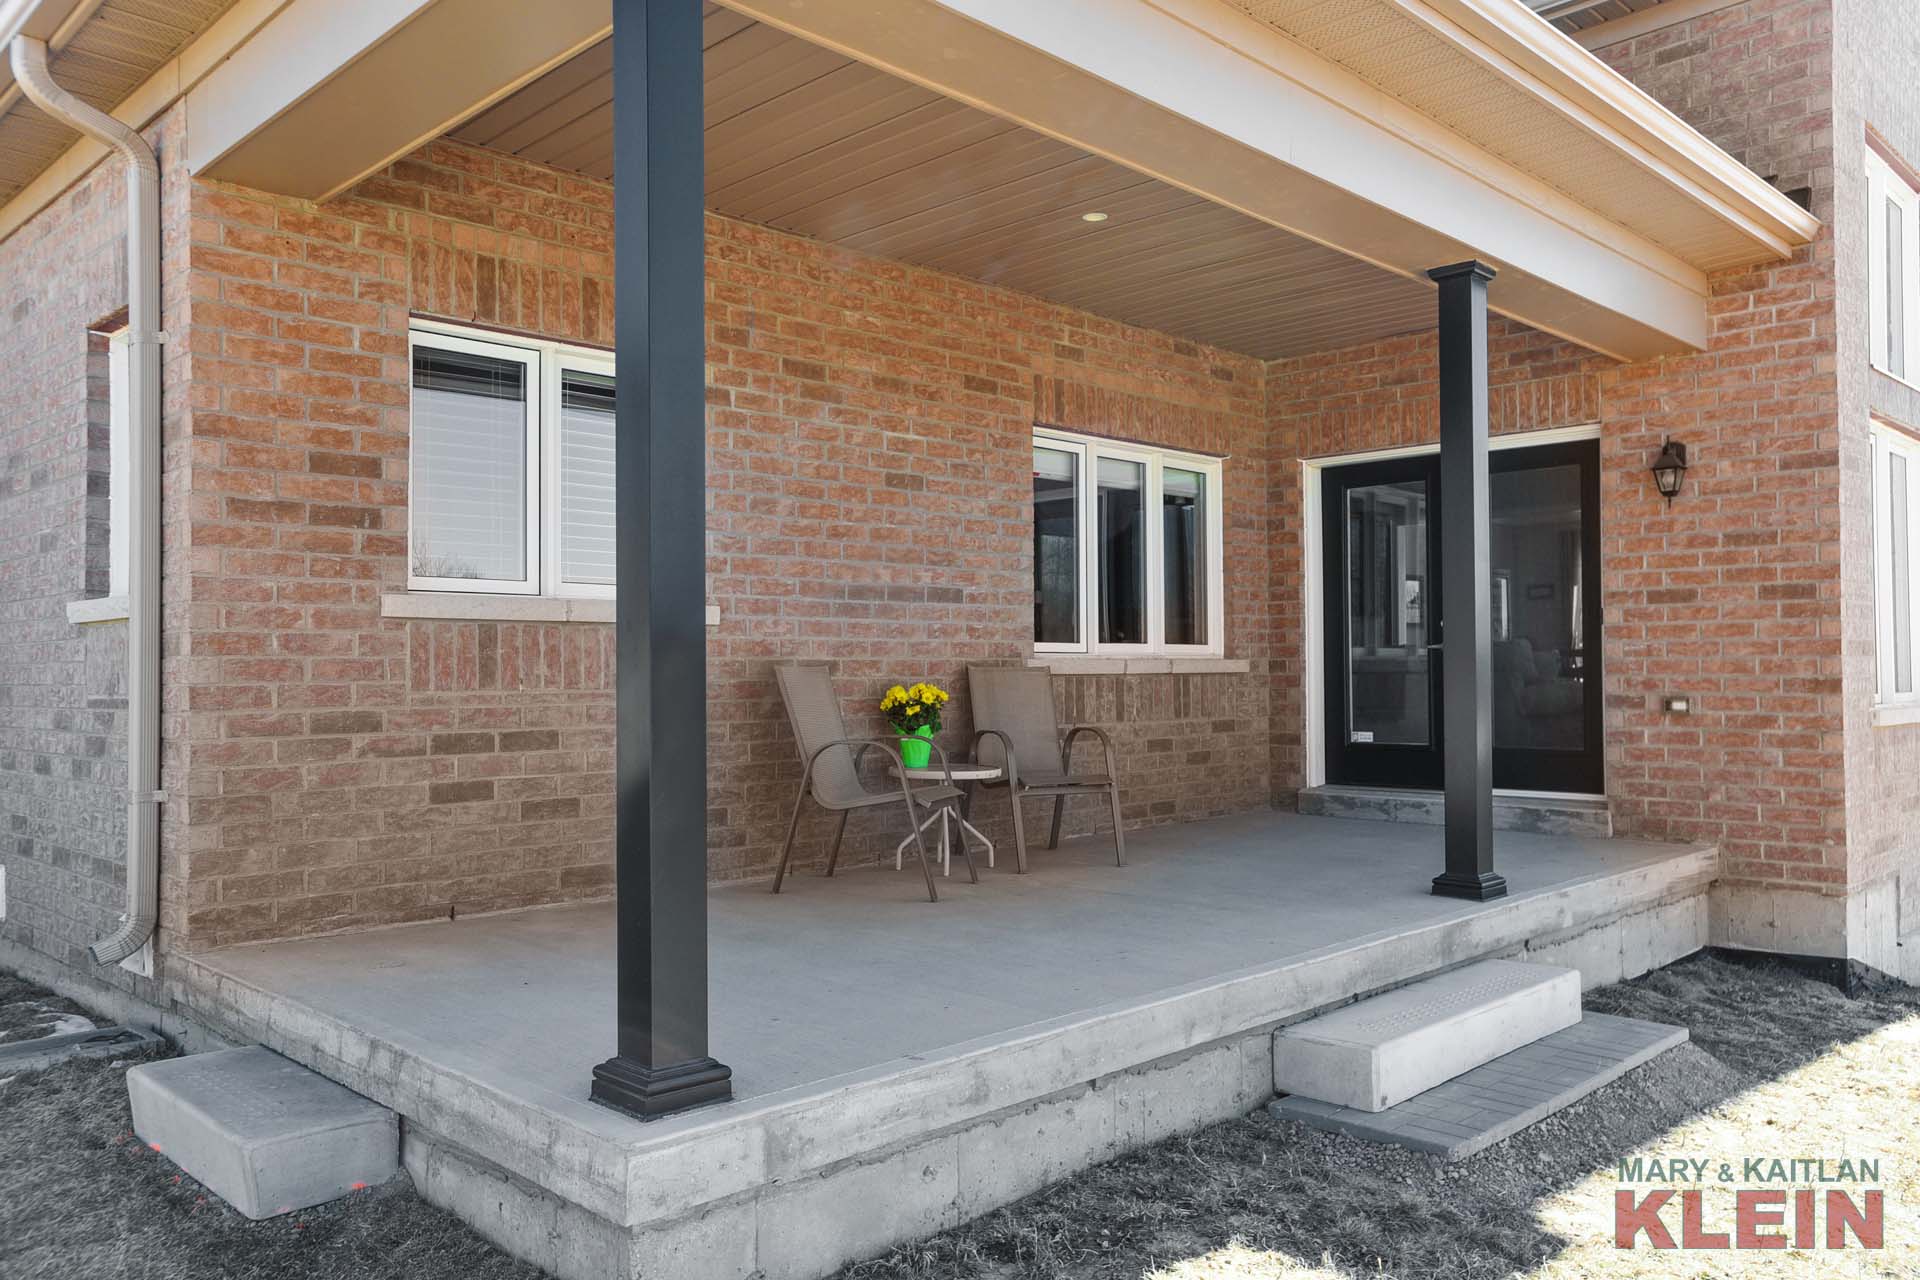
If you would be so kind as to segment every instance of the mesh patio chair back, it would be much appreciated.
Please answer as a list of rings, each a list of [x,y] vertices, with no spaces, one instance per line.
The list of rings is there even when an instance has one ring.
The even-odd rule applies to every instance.
[[[822,664],[796,664],[775,667],[775,675],[802,761],[810,760],[822,747],[848,737],[833,686],[830,668]],[[837,810],[855,807],[871,796],[859,779],[851,747],[834,746],[824,752],[813,766],[810,788],[814,799],[824,807]]]
[[[1065,779],[1061,765],[1060,728],[1054,705],[1051,672],[1041,668],[987,667],[970,666],[967,671],[975,729],[992,729],[1004,734],[1011,742],[1022,783],[1043,785]],[[1005,767],[1005,750],[999,739],[989,736],[978,742],[977,757],[981,764]]]
[[[820,807],[839,813],[824,875],[833,876],[850,811],[898,804],[907,819],[930,901],[939,900],[922,835],[921,813],[961,797],[936,743],[945,783],[916,784],[899,767],[898,747],[878,739],[849,740],[833,687],[830,667],[819,662],[775,666],[775,677],[804,768],[771,890],[779,894],[791,859],[804,804],[809,795]],[[861,782],[858,771],[859,753],[876,747],[895,763],[894,786],[871,792]],[[978,883],[978,873],[963,835],[959,847],[973,883]]]
[[[1043,668],[969,666],[968,677],[975,732],[974,752],[979,763],[1005,769],[1014,830],[1018,871],[1026,872],[1027,852],[1022,800],[1028,796],[1054,799],[1048,849],[1058,847],[1067,798],[1076,795],[1104,795],[1110,809],[1116,864],[1125,866],[1123,820],[1116,763],[1110,737],[1095,725],[1074,725],[1062,733],[1053,700],[1051,672]],[[1074,742],[1084,735],[1098,742],[1104,767],[1094,772],[1077,772],[1072,769]]]

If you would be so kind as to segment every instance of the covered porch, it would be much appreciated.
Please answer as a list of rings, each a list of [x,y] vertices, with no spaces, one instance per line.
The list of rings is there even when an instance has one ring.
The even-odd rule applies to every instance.
[[[1003,865],[972,886],[957,874],[937,905],[924,901],[913,873],[860,864],[830,879],[803,873],[778,898],[756,883],[710,890],[712,1050],[735,1067],[732,1101],[645,1123],[587,1101],[578,1082],[595,1064],[616,975],[612,904],[569,906],[228,950],[186,959],[175,969],[174,997],[195,1013],[318,1069],[402,1114],[407,1162],[424,1193],[559,1275],[672,1274],[674,1258],[708,1275],[809,1276],[1020,1197],[1071,1171],[1152,1140],[1246,1111],[1272,1095],[1271,1031],[1314,1010],[1476,959],[1506,955],[1577,967],[1589,987],[1644,972],[1704,946],[1714,849],[1502,831],[1495,839],[1510,895],[1486,904],[1426,892],[1445,837],[1433,826],[1258,813],[1136,833],[1123,869],[1099,836],[1065,843],[1020,877]]]
[[[556,5],[535,22],[422,2],[410,22],[366,31],[335,27],[323,6],[294,4],[189,95],[188,165],[203,179],[326,202],[360,197],[415,209],[402,225],[463,219],[410,261],[413,312],[513,328],[499,313],[492,263],[463,267],[462,245],[563,226],[547,201],[507,191],[495,155],[615,182],[615,906],[580,909],[586,924],[611,921],[541,1003],[568,1021],[541,1036],[540,1085],[638,1117],[765,1098],[892,1060],[1325,949],[1355,955],[1382,902],[1402,902],[1397,939],[1427,937],[1427,924],[1475,937],[1474,908],[1514,891],[1508,947],[1564,926],[1531,916],[1554,894],[1552,875],[1591,877],[1578,842],[1554,847],[1569,860],[1524,896],[1497,862],[1491,790],[1490,315],[1622,361],[1699,349],[1707,340],[1710,273],[1786,255],[1814,226],[1795,205],[1513,0],[1367,0],[1364,23],[1333,21],[1323,5],[1181,0],[1035,7],[989,1]],[[1051,663],[1055,645],[1026,614],[1034,595],[1034,513],[1020,476],[1050,387],[1061,402],[1139,410],[1077,425],[1115,445],[1231,457],[1226,549],[1240,574],[1213,586],[1214,626],[1182,658],[1246,675],[1269,744],[1318,601],[1300,599],[1298,527],[1267,501],[1303,484],[1298,459],[1258,438],[1267,404],[1238,406],[1253,430],[1226,447],[1217,403],[1168,407],[1166,380],[1103,348],[1109,323],[1152,331],[1193,383],[1233,384],[1228,360],[1302,358],[1338,345],[1433,329],[1440,521],[1435,576],[1450,623],[1418,641],[1443,673],[1434,709],[1444,721],[1444,831],[1340,827],[1338,844],[1371,829],[1378,847],[1297,875],[1352,876],[1278,933],[1272,893],[1234,893],[1268,843],[1230,833],[1286,820],[1265,813],[1155,836],[1168,892],[1122,891],[1107,915],[1007,878],[839,954],[836,913],[862,891],[758,902],[747,889],[708,894],[713,794],[723,769],[746,755],[764,781],[789,747],[765,720],[735,735],[715,714],[714,668],[767,710],[768,660],[827,658],[861,679],[961,657]],[[964,975],[991,949],[999,921],[1037,912],[1015,936],[1060,932],[1064,981],[1034,998],[1016,964],[1004,983],[888,1000],[873,976],[918,947],[946,953],[936,970]],[[744,273],[773,255],[741,232],[717,250],[712,215],[859,256],[872,290],[856,304],[827,299],[853,257],[807,264],[784,315],[763,308],[772,294]],[[804,1016],[820,1039],[792,1060],[749,1034],[842,964],[866,999]],[[1156,624],[1083,641],[1062,663],[1127,677],[1182,671]],[[442,576],[415,569],[382,620],[444,614]],[[398,191],[423,137],[486,152]],[[1004,345],[937,333],[923,347],[902,337],[903,316],[965,316]],[[452,763],[428,803],[498,802],[490,776]],[[979,282],[1050,308],[1003,324],[953,280]],[[1132,1067],[1245,1028],[1137,1047],[1080,1079]],[[1450,962],[1428,953],[1377,975],[1348,974],[1321,1002]],[[1166,939],[1166,953],[1134,966],[1109,961],[1107,937]],[[862,611],[864,600],[965,604],[975,611],[943,620],[933,609]],[[420,673],[406,695],[439,709],[446,697],[410,640]],[[792,802],[730,796],[744,828]],[[708,612],[753,623],[717,646]],[[1209,910],[1245,913],[1234,927],[1192,934]],[[764,477],[820,443],[784,489]],[[545,262],[573,261],[565,233],[535,250]],[[1090,902],[1107,902],[1108,881],[1080,867]],[[736,463],[726,495],[711,486],[713,460]],[[1005,913],[980,924],[975,905],[1005,895]],[[1192,440],[1142,440],[1177,419]],[[837,521],[843,503],[872,501],[866,519]],[[617,1053],[596,1059],[617,1009]],[[295,943],[365,956],[365,943]],[[941,457],[937,491],[916,468]],[[1218,847],[1217,884],[1196,869]],[[1143,567],[1141,619],[1157,598]],[[456,1017],[442,1029],[457,1042],[472,1025]]]

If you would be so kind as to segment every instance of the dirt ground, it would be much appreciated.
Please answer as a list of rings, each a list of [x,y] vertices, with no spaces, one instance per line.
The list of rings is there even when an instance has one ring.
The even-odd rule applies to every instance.
[[[0,1276],[7,1280],[412,1280],[535,1280],[541,1273],[499,1252],[457,1220],[422,1202],[405,1176],[332,1204],[256,1224],[240,1216],[133,1137],[123,1073],[133,1060],[74,1060],[44,1071],[0,1079]],[[0,974],[0,1041],[50,1034],[59,1018],[88,1017],[81,1008],[6,974]]]
[[[1584,1280],[1588,1277],[1920,1277],[1920,1060],[1920,991],[1906,989],[1852,1001],[1828,985],[1778,969],[1752,969],[1699,956],[1636,981],[1588,993],[1587,1008],[1688,1026],[1692,1041],[1517,1136],[1458,1164],[1316,1131],[1259,1114],[1125,1156],[988,1217],[842,1272],[843,1280],[1046,1277],[1050,1280],[1268,1280],[1334,1277],[1457,1280],[1518,1276],[1533,1280]],[[1612,1216],[1620,1158],[1655,1154],[1738,1161],[1748,1156],[1879,1158],[1887,1225],[1884,1252],[1733,1252],[1615,1250]],[[1712,1185],[1703,1215],[1707,1229],[1730,1229],[1733,1187]],[[1679,1208],[1665,1214],[1678,1233]]]
[[[0,1044],[93,1029],[95,1023],[87,1011],[71,1001],[0,972]]]
[[[1920,1278],[1920,1165],[1908,1154],[1920,1150],[1920,992],[1906,989],[1855,1001],[1812,979],[1696,958],[1632,983],[1588,993],[1588,1008],[1689,1026],[1693,1041],[1507,1142],[1457,1164],[1305,1129],[1258,1114],[1134,1153],[973,1223],[843,1271],[843,1280],[1300,1280],[1303,1276],[1430,1280],[1874,1276]],[[0,1276],[8,1280],[179,1280],[317,1277],[327,1280],[528,1280],[538,1276],[416,1196],[405,1176],[337,1203],[257,1224],[241,1218],[132,1137],[121,1062],[83,1061],[0,1081]],[[1611,1214],[1620,1158],[1658,1154],[1736,1160],[1750,1155],[1880,1159],[1887,1206],[1885,1251],[1717,1253],[1613,1249]],[[0,974],[0,1007],[19,1029],[85,1012]],[[1731,1188],[1708,1187],[1707,1227],[1727,1228]]]

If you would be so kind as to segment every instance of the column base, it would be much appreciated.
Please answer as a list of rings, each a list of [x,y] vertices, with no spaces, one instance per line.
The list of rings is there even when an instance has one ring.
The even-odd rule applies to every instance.
[[[1491,900],[1507,895],[1508,887],[1505,878],[1495,872],[1473,873],[1446,872],[1434,878],[1431,891],[1435,895],[1479,901]]]
[[[649,1068],[618,1056],[595,1066],[589,1100],[640,1119],[648,1119],[731,1098],[731,1069],[708,1056],[662,1069]]]

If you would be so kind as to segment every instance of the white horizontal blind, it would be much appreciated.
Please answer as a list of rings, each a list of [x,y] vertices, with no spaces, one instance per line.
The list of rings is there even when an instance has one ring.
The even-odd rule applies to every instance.
[[[563,367],[561,374],[559,493],[560,573],[566,582],[612,586],[615,581],[615,512],[614,463],[615,450],[614,379],[610,376]]]
[[[528,546],[529,446],[532,363],[510,356],[415,343],[413,358],[410,519],[414,577],[467,580],[478,583],[522,583],[530,580]]]

